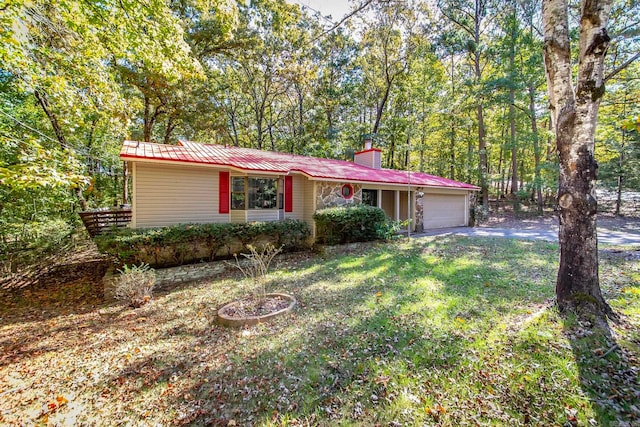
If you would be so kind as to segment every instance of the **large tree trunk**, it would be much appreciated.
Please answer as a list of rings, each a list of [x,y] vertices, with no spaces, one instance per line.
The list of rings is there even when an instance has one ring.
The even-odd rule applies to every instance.
[[[544,44],[544,55],[550,105],[560,162],[558,197],[560,228],[559,232],[560,262],[556,287],[557,302],[561,311],[571,310],[579,314],[591,314],[604,321],[607,316],[613,317],[612,310],[603,299],[599,284],[596,221],[597,204],[594,185],[598,165],[594,158],[594,139],[599,103],[604,92],[603,63],[609,40],[606,30],[612,0],[583,0],[581,6],[579,62],[576,88],[573,88],[567,0],[543,0]]]

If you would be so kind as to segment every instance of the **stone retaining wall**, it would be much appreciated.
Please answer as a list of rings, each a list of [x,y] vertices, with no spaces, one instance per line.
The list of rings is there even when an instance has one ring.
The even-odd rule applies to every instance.
[[[155,270],[156,278],[155,286],[157,290],[172,285],[206,279],[214,277],[231,267],[223,261],[215,261],[209,262],[159,269]]]
[[[172,267],[155,269],[155,290],[162,290],[178,284],[213,278],[227,269],[232,267],[225,263],[225,261],[215,261]],[[111,268],[104,276],[102,282],[103,282],[104,296],[106,300],[110,301],[114,300],[114,292],[117,279],[119,274],[115,269]]]

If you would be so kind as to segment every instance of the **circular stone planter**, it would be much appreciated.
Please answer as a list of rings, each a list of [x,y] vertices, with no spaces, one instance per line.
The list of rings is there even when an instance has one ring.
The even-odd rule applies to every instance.
[[[240,305],[244,301],[235,301],[225,305],[218,309],[217,316],[218,323],[226,326],[237,327],[248,326],[267,321],[273,318],[289,312],[294,308],[297,302],[293,296],[287,294],[277,293],[268,293],[265,298],[276,297],[288,301],[288,305],[285,307],[269,313],[253,316],[236,316],[227,314],[228,311],[233,309],[233,307]]]

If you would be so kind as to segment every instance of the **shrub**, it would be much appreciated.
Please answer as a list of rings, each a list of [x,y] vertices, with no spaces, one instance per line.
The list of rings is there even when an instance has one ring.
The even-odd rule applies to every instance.
[[[487,221],[489,217],[489,212],[482,204],[477,204],[471,208],[471,212],[470,212],[472,220],[472,224],[475,225],[483,223]]]
[[[409,227],[412,220],[407,220],[401,221],[397,220],[393,220],[386,218],[385,222],[379,225],[376,231],[380,239],[389,241],[394,239],[400,237],[398,233],[404,227]]]
[[[146,264],[142,264],[138,266],[130,266],[125,265],[122,270],[119,270],[120,274],[115,285],[114,298],[128,302],[129,306],[136,308],[140,307],[148,302],[152,297],[152,293],[155,281],[155,272]]]
[[[361,204],[348,207],[327,208],[318,211],[313,215],[316,222],[318,241],[320,243],[332,244],[376,240],[385,237],[387,226],[387,219],[383,210],[379,208]]]
[[[182,224],[160,228],[140,229],[120,229],[108,234],[96,236],[95,241],[100,251],[115,257],[123,264],[134,264],[147,263],[155,267],[178,265],[223,257],[229,257],[236,252],[249,253],[248,245],[262,245],[266,242],[270,242],[284,251],[302,249],[311,233],[307,223],[296,220],[286,220],[284,221],[231,224],[227,223],[205,224]]]
[[[234,255],[236,263],[232,264],[241,271],[245,277],[251,279],[258,287],[258,297],[262,299],[266,298],[266,283],[265,278],[268,273],[271,262],[276,255],[282,251],[282,247],[277,248],[269,243],[259,250],[252,245],[247,246],[251,253],[241,255],[248,260],[243,266],[235,253]]]

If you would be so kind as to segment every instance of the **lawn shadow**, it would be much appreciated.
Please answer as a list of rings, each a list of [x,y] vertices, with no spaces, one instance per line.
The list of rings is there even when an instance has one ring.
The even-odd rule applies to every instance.
[[[640,421],[640,383],[638,379],[638,360],[616,341],[615,334],[610,330],[595,326],[589,320],[580,320],[572,314],[562,314],[564,333],[570,343],[578,369],[580,385],[584,393],[592,402],[597,425],[605,426],[638,425]],[[619,324],[610,326],[613,329],[626,326],[626,322],[623,317]]]
[[[402,393],[402,386],[389,379],[400,375],[407,381],[420,383],[427,371],[446,378],[455,372],[462,358],[473,347],[476,337],[472,334],[461,333],[462,321],[491,316],[496,305],[513,296],[513,305],[530,295],[519,289],[509,292],[507,285],[487,286],[487,276],[498,278],[503,272],[500,266],[482,265],[482,276],[477,277],[478,265],[460,265],[452,270],[440,269],[439,255],[456,258],[456,254],[441,253],[441,242],[435,240],[409,245],[396,254],[384,246],[372,246],[361,252],[348,253],[341,256],[310,260],[299,274],[273,278],[269,286],[294,293],[301,305],[291,319],[247,329],[248,340],[262,341],[259,351],[244,356],[241,338],[230,359],[235,361],[229,369],[207,371],[205,381],[188,390],[181,390],[182,395],[195,396],[200,403],[198,411],[186,424],[224,424],[229,421],[269,423],[284,419],[304,419],[314,424],[317,420],[348,419],[380,422],[387,421],[376,413],[365,414],[364,408],[379,408],[383,414]],[[440,319],[433,311],[406,309],[424,300],[427,292],[420,284],[426,276],[435,282],[443,299],[454,301]],[[464,301],[483,294],[485,299],[470,310],[461,309]],[[423,256],[434,250],[434,259]],[[515,243],[506,250],[521,248]]]
[[[108,369],[89,390],[100,390],[105,412],[126,422],[139,422],[226,426],[231,419],[242,425],[276,422],[285,419],[309,420],[309,424],[329,424],[340,419],[359,423],[387,423],[407,416],[398,413],[398,400],[411,399],[409,406],[425,415],[424,404],[436,407],[437,397],[426,396],[426,402],[414,387],[430,380],[454,377],[476,343],[494,325],[482,319],[492,316],[497,305],[515,307],[531,296],[524,287],[512,289],[509,270],[499,260],[490,265],[482,256],[499,249],[479,244],[479,240],[453,237],[387,245],[369,244],[321,257],[311,257],[279,262],[270,279],[269,290],[291,292],[300,302],[298,310],[272,322],[243,329],[229,329],[215,324],[215,307],[250,290],[252,285],[238,271],[225,277],[223,290],[217,282],[176,286],[161,293],[157,301],[142,309],[113,315],[101,324],[98,314],[76,321],[89,324],[78,331],[58,329],[77,341],[90,340],[89,348],[107,353],[100,358]],[[518,254],[523,246],[502,241],[501,250]],[[471,251],[473,262],[455,261]],[[478,320],[478,331],[464,331]],[[519,417],[518,407],[504,407]],[[219,287],[213,293],[206,292],[208,287]],[[483,301],[470,304],[480,294]]]

